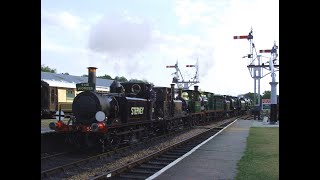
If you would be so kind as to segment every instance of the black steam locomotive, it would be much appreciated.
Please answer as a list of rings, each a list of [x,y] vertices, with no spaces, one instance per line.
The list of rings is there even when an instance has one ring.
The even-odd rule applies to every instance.
[[[77,84],[77,90],[83,91],[75,97],[72,106],[73,115],[67,124],[60,121],[49,124],[50,128],[60,133],[65,133],[68,142],[78,145],[92,146],[97,145],[102,145],[103,151],[107,148],[113,148],[125,143],[134,143],[149,137],[177,130],[196,125],[200,123],[215,120],[219,120],[226,117],[235,116],[248,112],[250,105],[243,99],[239,99],[236,97],[217,95],[207,92],[200,93],[196,85],[194,90],[176,90],[173,83],[170,87],[154,87],[150,91],[150,84],[131,82],[121,83],[114,81],[110,87],[110,93],[99,93],[95,91],[96,71],[95,67],[89,67],[88,83]],[[152,98],[149,94],[153,92],[156,96]]]

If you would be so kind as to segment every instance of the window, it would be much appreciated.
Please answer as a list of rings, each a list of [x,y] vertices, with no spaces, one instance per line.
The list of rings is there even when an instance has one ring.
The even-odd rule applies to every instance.
[[[66,98],[68,102],[68,100],[72,101],[74,99],[75,95],[75,94],[74,90],[71,89],[67,89],[66,92]]]
[[[51,89],[51,103],[54,104],[55,102],[55,93],[54,89]]]

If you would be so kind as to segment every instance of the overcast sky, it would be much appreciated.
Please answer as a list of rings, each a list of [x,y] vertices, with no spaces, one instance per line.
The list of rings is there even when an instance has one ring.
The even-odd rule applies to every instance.
[[[41,0],[41,64],[54,68],[60,73],[67,72],[72,75],[80,76],[87,73],[87,67],[92,66],[97,67],[97,75],[123,76],[127,78],[143,79],[153,83],[157,86],[171,86],[174,69],[166,68],[167,65],[173,65],[178,61],[180,69],[185,80],[190,80],[195,72],[195,68],[186,68],[187,64],[195,64],[198,58],[199,64],[199,89],[221,94],[236,95],[254,91],[254,81],[251,77],[247,67],[249,60],[242,57],[250,53],[250,45],[247,39],[234,40],[232,36],[241,35],[248,35],[252,26],[253,32],[253,41],[258,52],[262,49],[271,49],[275,41],[278,46],[278,65],[280,60],[279,31],[279,1],[275,0],[266,1],[261,0],[117,0],[117,1],[95,0]],[[261,79],[261,94],[266,90],[272,90],[269,83],[272,79],[270,74]],[[270,53],[263,53],[262,63],[269,61]],[[279,82],[279,72],[276,72],[276,81]],[[279,95],[279,83],[276,90]],[[263,70],[265,75],[269,70]]]

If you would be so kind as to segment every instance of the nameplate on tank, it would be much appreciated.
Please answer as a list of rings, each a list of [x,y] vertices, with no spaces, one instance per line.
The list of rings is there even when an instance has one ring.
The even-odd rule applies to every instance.
[[[94,84],[92,83],[80,83],[76,84],[76,90],[79,91],[93,91],[94,89]]]
[[[144,113],[144,107],[131,107],[131,115],[140,115]]]

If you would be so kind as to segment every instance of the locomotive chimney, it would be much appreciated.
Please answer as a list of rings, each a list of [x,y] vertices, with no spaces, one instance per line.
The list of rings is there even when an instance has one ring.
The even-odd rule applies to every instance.
[[[198,86],[196,84],[194,87],[194,91],[198,91]]]
[[[171,84],[171,99],[170,112],[172,113],[170,113],[173,118],[174,116],[174,100],[173,102],[175,94],[174,88],[175,84]]]
[[[172,102],[175,96],[174,88],[175,84],[171,84],[171,100]]]
[[[194,88],[195,93],[194,100],[195,101],[199,101],[199,97],[200,93],[199,94],[198,87],[200,86],[195,85]]]
[[[93,88],[94,86],[93,91],[97,90],[96,89],[96,69],[98,68],[94,67],[88,67],[88,82],[89,84],[93,84]]]
[[[182,89],[180,87],[178,90],[178,96],[181,97],[182,97]]]

